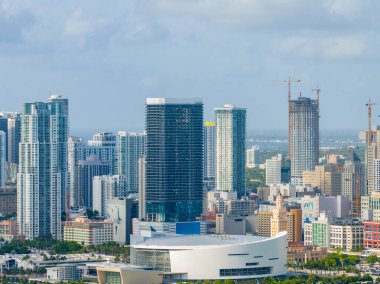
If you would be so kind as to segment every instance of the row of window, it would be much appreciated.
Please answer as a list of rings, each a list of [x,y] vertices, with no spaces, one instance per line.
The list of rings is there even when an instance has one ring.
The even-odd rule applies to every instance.
[[[258,268],[248,268],[228,269],[220,269],[220,275],[221,277],[238,276],[248,276],[259,275],[270,274],[271,272],[271,267],[262,267]]]

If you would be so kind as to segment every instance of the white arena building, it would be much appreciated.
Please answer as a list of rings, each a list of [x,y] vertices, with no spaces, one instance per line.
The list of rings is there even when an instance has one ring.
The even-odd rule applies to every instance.
[[[287,273],[287,232],[282,232],[272,238],[252,236],[212,235],[175,235],[147,238],[131,245],[131,264],[153,270],[162,272],[165,282],[208,280],[226,279],[243,280],[283,275]]]

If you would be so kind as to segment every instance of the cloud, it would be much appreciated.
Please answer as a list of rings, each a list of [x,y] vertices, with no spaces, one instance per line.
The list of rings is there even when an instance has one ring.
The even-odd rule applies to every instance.
[[[368,47],[365,40],[356,36],[338,36],[334,37],[291,37],[285,40],[280,46],[280,50],[284,53],[298,57],[305,57],[320,58],[334,60],[342,60],[353,59],[361,56]]]
[[[111,35],[110,30],[112,28],[111,21],[105,18],[85,18],[81,8],[77,8],[71,13],[66,22],[63,28],[63,34],[64,38],[76,42],[79,46],[83,46],[90,41],[94,42],[94,40],[98,42]]]
[[[23,9],[16,5],[10,1],[0,0],[0,43],[17,43],[22,41],[25,30],[31,26],[35,23],[35,18],[33,14]]]
[[[353,18],[359,16],[362,11],[363,4],[364,0],[327,0],[323,5],[324,8],[331,14],[336,16],[340,16],[348,18]]]
[[[138,83],[141,88],[145,90],[155,90],[159,87],[160,83],[159,77],[156,75],[148,75],[139,81]]]

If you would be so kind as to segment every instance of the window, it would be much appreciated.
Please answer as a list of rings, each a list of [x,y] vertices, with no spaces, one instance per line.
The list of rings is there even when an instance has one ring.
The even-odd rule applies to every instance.
[[[106,277],[105,282],[107,284],[121,284],[121,280],[120,273],[118,272],[106,272],[105,279]]]
[[[278,258],[269,258],[269,260],[278,260]]]
[[[241,254],[235,253],[237,254],[228,254],[228,256],[239,256],[250,255],[247,253],[239,253]]]
[[[260,264],[257,262],[251,262],[253,263],[246,263],[246,266],[252,266]]]
[[[221,277],[238,276],[248,276],[259,275],[270,274],[271,272],[271,267],[262,267],[258,268],[248,268],[228,269],[220,269],[220,275]]]

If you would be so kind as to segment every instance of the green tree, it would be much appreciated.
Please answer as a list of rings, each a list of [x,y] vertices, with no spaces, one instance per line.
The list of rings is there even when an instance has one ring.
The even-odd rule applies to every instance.
[[[372,265],[378,262],[379,260],[378,256],[376,255],[370,255],[370,257],[369,255],[365,261],[367,263],[371,265]]]

